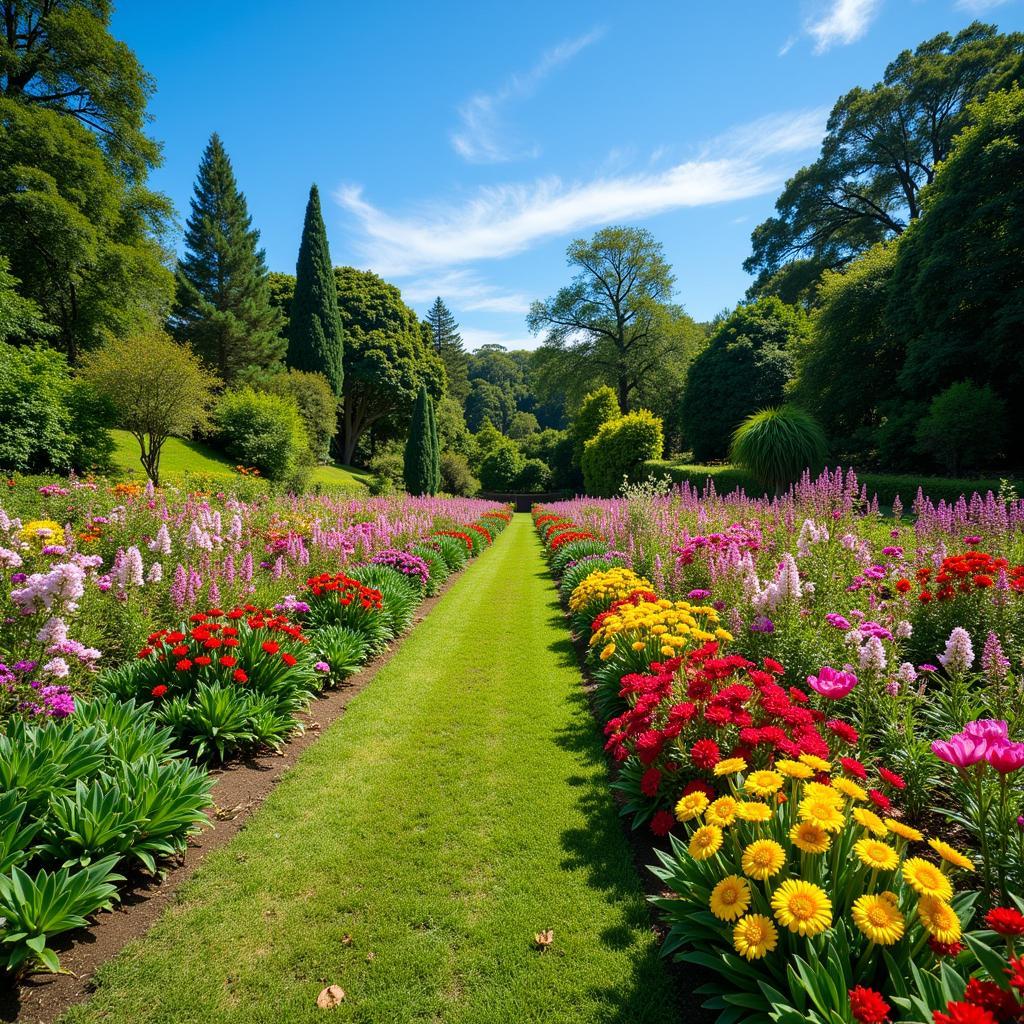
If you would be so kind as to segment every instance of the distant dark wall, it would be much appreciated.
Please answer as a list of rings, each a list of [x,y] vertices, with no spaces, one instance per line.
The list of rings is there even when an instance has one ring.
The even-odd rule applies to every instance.
[[[538,504],[569,499],[574,496],[571,491],[557,491],[542,493],[484,492],[480,492],[478,496],[488,500],[514,504],[516,512],[529,512],[534,504]]]

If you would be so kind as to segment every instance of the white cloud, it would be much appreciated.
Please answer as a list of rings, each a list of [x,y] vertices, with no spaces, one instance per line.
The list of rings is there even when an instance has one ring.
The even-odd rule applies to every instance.
[[[988,11],[1001,6],[1009,2],[1009,0],[956,0],[954,7],[958,10],[966,11],[973,14],[982,14]]]
[[[599,27],[583,35],[563,42],[543,54],[536,64],[525,72],[513,74],[496,92],[475,94],[458,109],[462,128],[452,134],[451,141],[457,153],[470,162],[483,163],[494,163],[540,155],[536,145],[526,146],[508,135],[502,127],[500,115],[503,107],[513,101],[529,98],[549,74],[596,41],[604,34],[604,29]]]
[[[430,303],[438,296],[445,298],[446,303],[460,310],[496,313],[523,314],[529,310],[530,300],[525,294],[504,291],[480,279],[478,275],[469,270],[452,270],[436,275],[418,278],[402,286],[403,299],[416,303]]]
[[[879,12],[882,0],[830,0],[828,9],[817,19],[806,24],[806,31],[815,41],[814,51],[818,54],[824,53],[834,45],[846,45],[856,42],[865,35],[871,23]]]
[[[785,56],[793,47],[799,39],[799,35],[793,34],[788,37],[778,51],[777,55],[781,57]]]
[[[675,209],[719,203],[763,194],[777,188],[793,168],[777,158],[817,146],[824,132],[825,110],[811,110],[764,118],[740,127],[705,144],[695,158],[664,169],[629,175],[598,177],[590,181],[566,183],[555,177],[483,188],[461,205],[432,203],[406,215],[393,215],[368,202],[359,186],[342,186],[334,197],[356,219],[364,237],[357,243],[367,264],[385,276],[407,276],[430,268],[451,267],[483,259],[503,258],[526,250],[540,241],[589,227],[645,217]]]

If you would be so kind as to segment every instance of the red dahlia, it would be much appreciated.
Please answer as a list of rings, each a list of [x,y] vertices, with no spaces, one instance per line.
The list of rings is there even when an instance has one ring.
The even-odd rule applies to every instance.
[[[721,758],[720,749],[715,741],[711,739],[703,739],[695,742],[690,751],[691,760],[695,768],[701,771],[711,771]]]
[[[906,782],[900,775],[884,767],[880,767],[877,772],[882,781],[894,787],[895,789],[902,790],[906,788]]]
[[[988,912],[985,918],[986,925],[999,934],[1005,936],[1024,936],[1024,915],[1014,908],[998,907]]]
[[[999,1024],[996,1018],[989,1010],[964,1002],[949,1002],[946,1008],[947,1012],[934,1011],[933,1016],[934,1024]]]
[[[870,988],[863,986],[857,986],[848,991],[852,1016],[860,1024],[882,1024],[887,1021],[891,1008],[881,994]]]
[[[150,694],[155,698],[162,698],[168,691],[168,686],[160,684],[153,687]]]
[[[653,834],[660,836],[664,836],[668,834],[675,824],[675,818],[673,814],[665,810],[660,810],[653,815],[650,822],[650,828]]]
[[[1009,1022],[1017,1019],[1021,1008],[1012,992],[1006,991],[993,981],[972,978],[968,982],[964,996],[964,1000],[972,1005],[989,1011],[1001,1022]]]

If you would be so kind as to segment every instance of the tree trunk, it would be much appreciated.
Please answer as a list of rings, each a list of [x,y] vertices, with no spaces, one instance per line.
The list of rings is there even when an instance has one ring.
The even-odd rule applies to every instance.
[[[621,373],[618,375],[617,388],[618,400],[621,413],[624,415],[629,412],[629,387],[625,374]]]

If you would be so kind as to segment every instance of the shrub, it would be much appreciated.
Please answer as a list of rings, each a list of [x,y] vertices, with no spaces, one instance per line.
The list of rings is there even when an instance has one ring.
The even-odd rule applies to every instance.
[[[569,432],[573,443],[573,458],[577,465],[581,465],[586,442],[595,436],[604,424],[620,417],[621,411],[616,393],[610,386],[602,386],[584,397],[579,408],[572,418]]]
[[[472,551],[472,545],[470,541],[445,534],[435,533],[430,540],[430,545],[436,549],[441,556],[450,574],[459,571],[469,559]]]
[[[625,478],[634,478],[641,472],[644,461],[661,457],[663,446],[663,432],[662,421],[647,410],[640,410],[603,424],[596,435],[587,442],[584,449],[582,465],[587,493],[609,497],[620,488]]]
[[[461,496],[471,496],[479,490],[480,482],[471,472],[468,460],[465,455],[454,451],[446,451],[441,454],[440,460],[441,480],[441,489],[444,493]]]
[[[779,492],[798,479],[805,470],[821,470],[827,453],[827,445],[824,433],[812,415],[791,404],[772,409],[766,409],[752,415],[743,422],[733,436],[731,455],[733,461],[747,470],[761,485]]]
[[[289,476],[309,449],[308,439],[295,400],[245,387],[239,390],[226,392],[217,404],[214,416],[219,442],[230,457],[241,465],[258,467],[268,479],[279,481]]]
[[[498,445],[486,454],[482,460],[480,468],[480,477],[483,488],[489,491],[510,491],[514,489],[519,475],[525,466],[525,461],[517,446],[507,441]]]
[[[319,373],[312,373],[290,368],[286,372],[279,374],[270,379],[264,390],[284,398],[294,399],[305,429],[310,451],[315,462],[327,461],[332,440],[337,432],[337,412],[338,402],[325,376]]]
[[[516,481],[516,490],[526,492],[543,492],[550,486],[552,474],[550,469],[545,462],[537,458],[530,458],[525,461]]]
[[[367,467],[373,475],[369,488],[371,495],[384,495],[393,493],[402,487],[404,472],[404,461],[401,449],[396,443],[389,443],[379,448],[369,461]]]
[[[997,462],[1006,439],[1007,411],[1005,404],[988,385],[980,386],[970,381],[962,381],[951,385],[933,398],[923,419],[918,423],[915,433],[918,450],[933,458],[948,472],[954,474],[965,468],[972,469]]]
[[[430,575],[426,585],[426,594],[430,596],[436,593],[439,588],[450,574],[446,561],[438,550],[425,543],[411,545],[409,550],[413,554],[417,555],[427,563]]]
[[[370,645],[365,634],[361,631],[344,626],[335,626],[331,625],[314,631],[311,638],[312,651],[317,660],[317,664],[325,663],[329,666],[328,677],[332,684],[337,685],[358,670],[367,657]]]
[[[398,637],[410,627],[422,596],[422,590],[419,580],[413,580],[402,571],[389,565],[368,564],[352,567],[350,571],[351,578],[381,594],[383,607],[383,616],[391,637]]]

